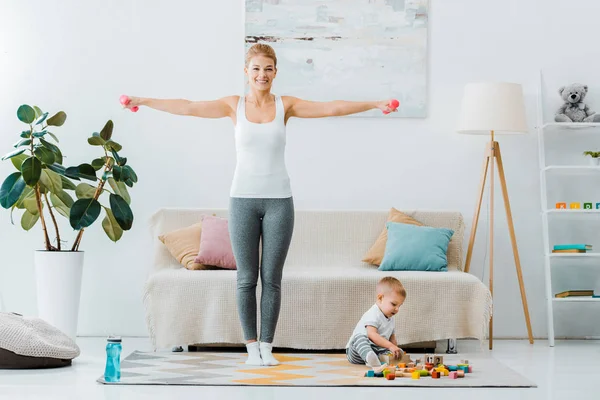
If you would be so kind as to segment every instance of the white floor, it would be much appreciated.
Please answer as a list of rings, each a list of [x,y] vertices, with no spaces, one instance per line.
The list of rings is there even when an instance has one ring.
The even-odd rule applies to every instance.
[[[118,400],[153,399],[215,399],[229,398],[238,400],[249,399],[279,399],[285,396],[286,400],[314,398],[340,399],[347,400],[358,399],[393,398],[416,395],[447,400],[456,399],[551,399],[579,398],[592,400],[600,398],[600,341],[557,341],[555,348],[549,348],[546,341],[538,341],[532,346],[526,341],[495,340],[492,356],[521,373],[537,384],[539,388],[523,389],[470,389],[386,388],[299,388],[255,387],[117,386],[100,385],[96,380],[103,372],[105,357],[105,338],[79,338],[78,343],[81,349],[81,356],[75,359],[72,367],[36,371],[0,370],[0,399],[95,399]],[[123,358],[134,350],[151,350],[147,338],[123,338]],[[482,351],[476,341],[459,341],[459,351]]]

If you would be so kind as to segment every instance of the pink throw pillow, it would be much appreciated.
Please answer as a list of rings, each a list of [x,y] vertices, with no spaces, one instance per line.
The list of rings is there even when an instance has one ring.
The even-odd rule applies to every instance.
[[[199,253],[193,262],[207,265],[214,266],[226,269],[236,269],[236,264],[230,240],[228,228],[228,220],[220,217],[203,215],[201,218],[202,222],[202,231],[200,239]]]

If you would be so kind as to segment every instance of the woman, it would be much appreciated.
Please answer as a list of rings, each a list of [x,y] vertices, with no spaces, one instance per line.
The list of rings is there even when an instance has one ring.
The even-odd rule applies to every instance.
[[[369,102],[352,102],[346,101],[314,102],[288,96],[279,96],[271,94],[271,88],[277,73],[277,59],[274,50],[266,44],[255,44],[247,52],[245,70],[250,88],[248,96],[231,96],[212,101],[191,101],[180,99],[169,100],[132,97],[126,107],[144,106],[174,114],[211,118],[230,117],[235,125],[235,136],[237,163],[230,192],[229,227],[232,246],[237,266],[237,305],[248,353],[247,365],[279,365],[278,361],[272,356],[272,344],[280,310],[282,271],[291,239],[294,223],[294,209],[291,187],[285,164],[286,124],[290,117],[313,118],[349,115],[377,108],[387,113],[397,111],[388,106],[389,100]],[[259,275],[259,264],[262,288],[261,307],[261,332],[259,345],[257,331],[256,288]],[[259,242],[262,235],[262,257],[259,263]]]

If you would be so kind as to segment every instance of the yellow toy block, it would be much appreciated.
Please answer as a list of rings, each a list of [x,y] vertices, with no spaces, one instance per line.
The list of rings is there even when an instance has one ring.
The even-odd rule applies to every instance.
[[[574,203],[570,203],[570,209],[581,209],[581,204],[578,202],[572,202]]]
[[[420,379],[421,376],[419,372],[418,371],[414,371],[413,373],[412,371],[412,379]]]

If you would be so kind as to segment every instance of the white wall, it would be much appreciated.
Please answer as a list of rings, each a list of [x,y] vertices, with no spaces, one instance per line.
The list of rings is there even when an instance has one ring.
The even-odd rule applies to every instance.
[[[115,137],[140,178],[133,191],[134,229],[115,245],[106,239],[99,223],[85,233],[82,245],[86,258],[79,328],[82,335],[147,335],[141,298],[148,252],[147,220],[153,211],[162,206],[203,207],[227,207],[229,186],[235,164],[232,125],[228,120],[204,120],[173,116],[143,108],[137,115],[121,110],[117,100],[121,93],[143,96],[209,99],[242,92],[243,2],[238,0],[216,2],[111,0],[98,4],[74,1],[1,1],[0,5],[0,146],[7,153],[22,129],[14,114],[20,103],[36,104],[49,111],[65,110],[70,117],[60,131],[64,153],[77,163],[97,156],[84,139],[110,119],[115,121]],[[336,209],[443,208],[463,211],[470,229],[486,137],[461,136],[453,133],[464,83],[477,80],[507,80],[524,84],[531,135],[500,138],[535,337],[546,336],[546,320],[541,230],[537,139],[534,128],[538,68],[574,73],[550,84],[552,92],[561,84],[581,79],[577,72],[578,62],[599,65],[600,49],[592,39],[599,37],[597,2],[590,0],[561,1],[515,0],[484,2],[479,0],[431,1],[429,117],[421,120],[365,119],[293,120],[289,125],[287,161],[298,209]],[[30,315],[36,312],[32,252],[43,245],[39,228],[27,233],[10,224],[8,211],[0,212],[0,287],[7,309]],[[495,337],[526,337],[526,333],[500,190],[496,191]],[[556,335],[600,335],[598,325],[583,323],[563,310]],[[487,212],[484,208],[471,273],[483,277]],[[11,163],[1,162],[0,176],[3,180],[12,170]],[[595,76],[596,107],[600,112],[600,77]],[[440,189],[450,183],[450,191]]]

